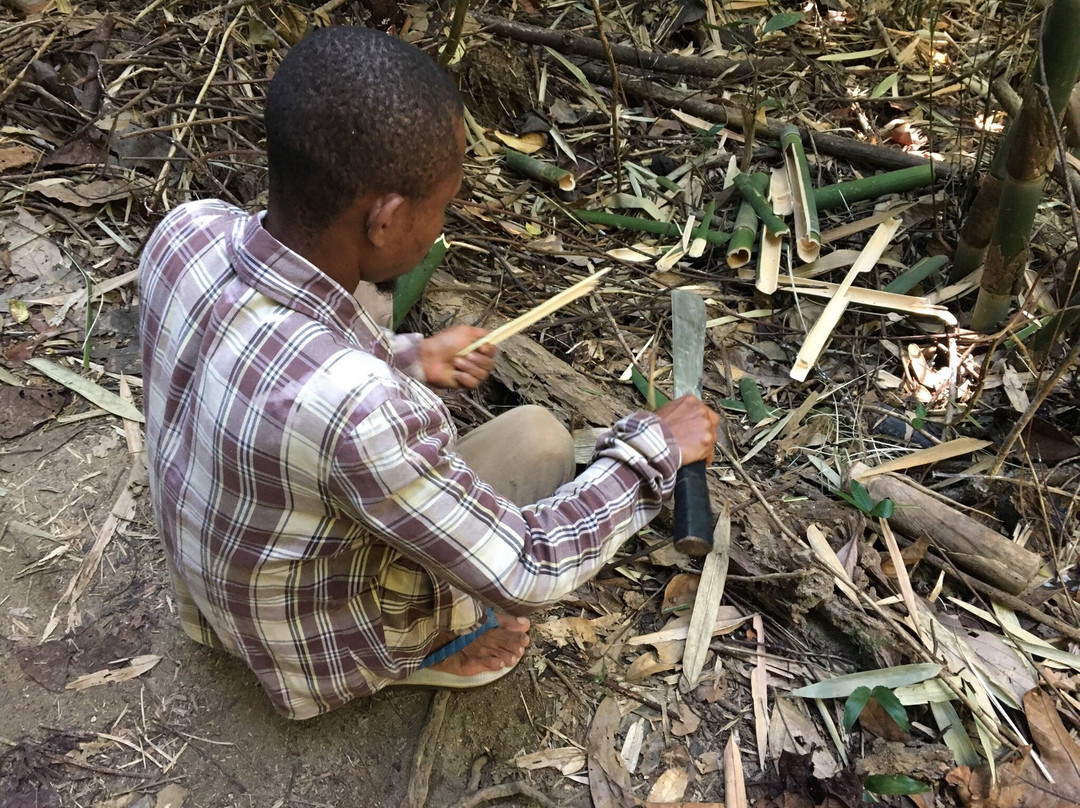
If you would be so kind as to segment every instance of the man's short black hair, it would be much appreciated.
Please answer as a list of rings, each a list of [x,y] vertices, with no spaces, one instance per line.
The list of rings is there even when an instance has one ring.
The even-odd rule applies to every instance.
[[[414,46],[376,30],[351,26],[319,28],[299,42],[281,63],[268,88],[265,115],[271,200],[301,228],[312,233],[320,232],[360,196],[368,192],[397,193],[412,199],[425,198],[460,162],[455,126],[464,112],[461,96],[448,77],[428,56]]]

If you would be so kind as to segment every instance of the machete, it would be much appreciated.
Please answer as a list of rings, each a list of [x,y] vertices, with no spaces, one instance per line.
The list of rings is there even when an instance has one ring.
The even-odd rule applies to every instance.
[[[674,392],[676,399],[690,393],[700,398],[704,353],[706,313],[704,301],[695,293],[674,289],[671,293],[673,325],[673,356]],[[675,494],[674,535],[676,548],[692,556],[704,556],[712,549],[712,517],[703,460],[679,468],[676,479]]]

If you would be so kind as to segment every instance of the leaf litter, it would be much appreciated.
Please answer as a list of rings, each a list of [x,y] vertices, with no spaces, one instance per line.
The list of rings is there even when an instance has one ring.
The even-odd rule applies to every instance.
[[[471,400],[450,403],[464,425],[476,424],[489,404],[544,400],[544,378],[557,370],[617,413],[643,404],[627,380],[630,366],[670,393],[668,288],[693,288],[709,307],[706,398],[725,413],[725,451],[709,476],[714,508],[731,507],[731,547],[722,602],[708,603],[699,681],[684,693],[680,680],[702,564],[672,550],[666,514],[623,549],[599,578],[535,622],[534,681],[556,719],[538,747],[512,756],[517,771],[566,804],[858,805],[866,787],[901,790],[908,779],[932,787],[936,805],[1073,805],[1080,754],[1061,721],[1077,722],[1078,658],[1074,598],[1078,544],[1076,375],[1066,366],[1034,415],[1031,405],[1064,349],[1040,358],[1014,336],[1066,302],[1066,256],[1077,249],[1057,185],[1040,216],[1042,246],[1022,291],[1031,300],[1005,336],[966,332],[972,279],[925,276],[898,299],[879,291],[925,257],[950,250],[979,148],[999,142],[1000,100],[991,87],[992,46],[975,20],[1009,29],[1001,55],[1022,63],[1032,54],[1033,12],[1011,18],[988,6],[948,3],[929,15],[911,8],[771,9],[760,3],[690,6],[600,4],[606,39],[634,49],[613,90],[609,62],[537,38],[527,27],[597,38],[595,17],[559,1],[513,32],[470,23],[456,71],[469,111],[466,189],[450,223],[452,295],[494,303],[489,315],[510,320],[571,285],[569,279],[609,269],[599,289],[527,329],[528,341],[541,348]],[[138,413],[120,395],[116,356],[134,336],[129,329],[96,341],[85,307],[126,312],[135,300],[127,281],[93,292],[135,268],[133,251],[169,205],[208,194],[256,209],[266,202],[260,111],[267,72],[307,27],[355,19],[333,1],[318,10],[287,4],[269,16],[253,4],[202,5],[183,16],[154,3],[109,14],[103,8],[28,3],[2,12],[22,33],[0,41],[8,71],[0,97],[9,119],[0,136],[0,292],[4,365],[8,440],[98,407],[129,432]],[[819,225],[822,256],[806,264],[781,240],[775,292],[756,291],[756,260],[734,273],[707,235],[727,236],[738,206],[732,171],[784,173],[776,121],[805,127],[808,192],[933,157],[943,169],[933,185],[846,204],[799,223],[808,251]],[[940,530],[905,526],[903,501],[884,523],[872,512],[885,474],[937,501],[940,525],[971,519],[1038,562],[1017,588],[982,573],[976,548],[956,548]],[[3,756],[1,772],[16,798],[48,805],[70,786],[49,756],[76,740],[46,739]],[[801,384],[789,375],[825,300],[843,297],[844,277],[879,225],[894,216],[894,232],[874,246],[881,259],[851,277],[851,303],[823,333],[819,356]],[[97,549],[69,580],[68,625],[78,626],[76,603],[132,513],[139,485],[113,492],[117,515],[94,527]],[[850,731],[843,726],[844,703],[859,687],[892,692],[910,720],[907,741],[886,739],[889,698],[871,699]],[[518,175],[505,163],[505,146],[570,173],[572,193]],[[422,47],[440,44],[435,8],[411,6],[404,27]],[[739,389],[750,378],[773,416],[753,423]],[[28,577],[52,574],[70,551],[49,545]],[[574,426],[599,426],[581,392],[565,413]],[[113,769],[132,748],[111,742],[98,767]],[[841,500],[863,479],[870,509]],[[1003,441],[1019,415],[1031,425],[1011,447]],[[887,435],[869,431],[870,415],[901,424]],[[655,54],[668,61],[647,74],[632,65]],[[206,87],[198,103],[177,94],[186,86]],[[232,56],[211,73],[216,49],[227,46]],[[47,385],[45,375],[80,395],[68,398]],[[598,225],[579,211],[619,215]],[[496,104],[483,91],[507,86]]]

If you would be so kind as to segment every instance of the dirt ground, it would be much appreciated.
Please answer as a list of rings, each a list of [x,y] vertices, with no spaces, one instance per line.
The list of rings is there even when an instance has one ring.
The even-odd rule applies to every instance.
[[[252,675],[238,660],[188,641],[180,629],[146,495],[138,495],[136,520],[119,528],[102,561],[100,573],[76,607],[82,625],[65,635],[63,618],[52,643],[37,644],[76,567],[88,534],[104,520],[127,479],[131,461],[112,417],[97,419],[41,431],[5,445],[0,456],[0,504],[7,527],[0,542],[3,639],[0,667],[0,742],[5,743],[0,803],[5,806],[161,806],[154,796],[171,783],[188,791],[185,806],[398,806],[406,792],[418,739],[427,719],[432,691],[389,690],[308,722],[290,722],[276,715]],[[480,691],[451,694],[431,775],[430,805],[451,805],[466,794],[474,763],[488,761],[480,771],[480,787],[501,781],[509,757],[537,748],[558,704],[530,676],[528,659],[508,679]],[[135,679],[75,691],[64,686],[82,674],[121,666],[124,659],[149,654],[162,657],[154,669]],[[81,747],[83,766],[57,762],[57,756]],[[19,574],[59,548],[65,549],[42,569]],[[27,534],[22,525],[48,531],[50,523],[58,539]]]

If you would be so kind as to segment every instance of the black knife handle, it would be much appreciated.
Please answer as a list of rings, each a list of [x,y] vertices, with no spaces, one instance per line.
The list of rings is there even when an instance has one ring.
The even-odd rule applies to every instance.
[[[682,467],[678,470],[675,485],[674,536],[676,548],[691,556],[698,557],[706,555],[712,548],[712,516],[705,474],[705,461],[698,461]]]

